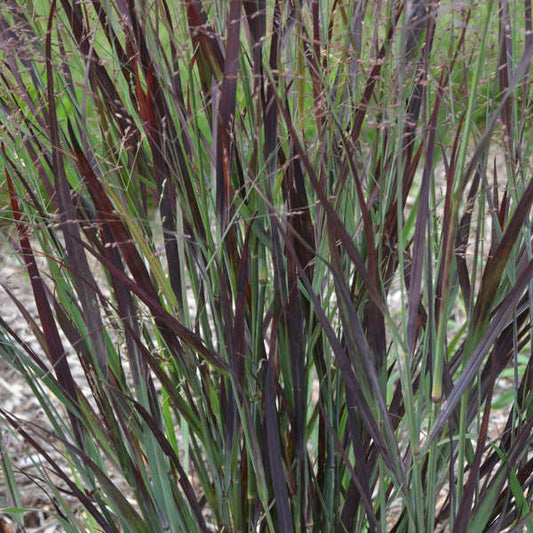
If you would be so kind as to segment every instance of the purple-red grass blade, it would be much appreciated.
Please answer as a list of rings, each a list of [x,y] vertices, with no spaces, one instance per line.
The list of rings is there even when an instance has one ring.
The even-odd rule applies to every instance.
[[[427,237],[429,214],[430,184],[434,155],[438,115],[440,107],[440,95],[438,95],[427,127],[429,134],[425,149],[425,160],[418,206],[418,214],[415,224],[415,231],[413,239],[413,246],[408,295],[408,309],[407,332],[408,347],[411,354],[414,354],[418,332],[419,316],[419,309],[421,301],[422,287],[422,278]]]
[[[218,110],[218,116],[214,118],[217,125],[216,170],[216,201],[217,211],[221,224],[221,231],[225,231],[230,215],[230,204],[232,200],[232,163],[236,97],[237,81],[239,70],[240,24],[242,9],[242,0],[231,0],[227,20],[227,31],[225,57],[221,95]]]
[[[525,221],[529,214],[531,206],[533,202],[533,181],[531,181],[522,196],[493,255],[489,257],[484,271],[478,296],[473,313],[473,330],[476,331],[486,323],[490,307],[496,295],[497,290],[500,284],[501,278],[514,245],[523,227]]]
[[[276,97],[276,93],[279,77],[279,67],[282,27],[282,5],[281,0],[275,0],[272,23],[270,46],[269,66],[272,79],[268,79],[267,84],[266,95],[263,103],[264,147],[264,156],[267,166],[268,175],[270,182],[270,186],[267,190],[268,197],[270,200],[275,179],[274,172],[277,160],[276,154],[278,123],[278,108],[280,104]]]
[[[11,205],[19,236],[21,251],[30,280],[42,328],[43,335],[46,343],[46,353],[62,388],[73,405],[78,405],[77,388],[68,363],[65,350],[48,300],[41,275],[38,268],[30,241],[27,234],[27,230],[21,218],[21,214],[11,178],[6,168],[6,178],[9,188]],[[74,413],[70,412],[69,415],[74,433],[78,443],[82,443],[82,432],[80,424]]]
[[[70,195],[70,188],[66,175],[63,155],[60,148],[59,128],[56,111],[52,59],[52,45],[51,41],[53,24],[56,5],[56,0],[53,0],[49,14],[46,41],[46,61],[48,104],[48,112],[52,158],[52,163],[55,179],[55,186],[60,210],[61,226],[65,240],[68,260],[72,269],[76,272],[85,274],[91,284],[95,284],[84,252],[78,244],[80,237],[79,229],[74,223],[76,214]],[[103,336],[103,326],[97,301],[94,294],[85,284],[75,277],[74,283],[86,320],[88,332],[88,337],[103,376],[107,376],[107,357],[105,343]]]
[[[212,80],[220,80],[224,69],[224,57],[216,34],[212,27],[207,23],[207,16],[202,4],[199,0],[186,0],[188,21],[191,38],[195,51],[194,57],[199,73],[203,91],[207,102],[210,102],[210,95]]]
[[[530,261],[525,269],[519,276],[516,282],[502,302],[478,343],[468,361],[463,369],[433,425],[432,430],[426,442],[426,447],[436,439],[454,411],[461,398],[472,382],[489,349],[506,325],[523,292],[533,278],[533,261]]]
[[[41,454],[51,467],[56,475],[65,483],[76,497],[84,506],[94,519],[107,531],[118,533],[118,530],[114,524],[109,522],[105,518],[94,505],[92,500],[84,491],[83,492],[71,478],[70,474],[67,475],[64,471],[48,453],[24,428],[25,423],[21,421],[5,410],[0,408],[3,418],[40,454]],[[74,448],[65,441],[62,443],[68,447]]]
[[[275,498],[275,508],[277,512],[277,517],[280,530],[289,533],[293,531],[293,524],[289,501],[285,471],[283,467],[285,461],[281,450],[278,418],[275,405],[276,401],[273,363],[271,354],[267,363],[265,382],[264,399],[265,426],[266,432],[267,448],[273,487]]]
[[[341,137],[347,156],[347,160],[353,175],[358,200],[363,222],[363,227],[366,243],[368,273],[374,286],[379,286],[379,273],[378,260],[375,243],[375,235],[374,228],[370,213],[369,205],[365,200],[362,181],[357,170],[356,161],[356,156],[351,142],[343,136]],[[385,358],[385,352],[386,348],[385,343],[386,339],[384,317],[383,313],[371,298],[367,303],[365,311],[365,326],[370,346],[376,360],[376,367],[378,371],[382,368]]]
[[[266,36],[266,0],[244,0],[242,2],[251,36],[251,43],[252,53],[254,60],[254,71],[256,76],[261,76],[262,68],[261,62],[262,56],[263,43]]]
[[[339,282],[339,295],[347,308],[350,322],[349,328],[355,327],[354,335],[356,339],[350,347],[354,353],[349,354],[347,348],[343,346],[337,337],[318,300],[306,275],[302,275],[301,280],[305,287],[307,296],[311,301],[330,344],[342,374],[348,394],[352,397],[352,403],[358,406],[360,414],[368,431],[389,467],[400,479],[406,474],[402,471],[397,472],[393,456],[380,430],[378,425],[385,427],[389,437],[392,432],[387,410],[384,403],[375,368],[372,363],[368,345],[362,336],[362,328],[356,317],[352,314],[353,308],[350,301],[349,293],[343,285],[340,275],[330,266],[335,280]],[[382,422],[378,424],[361,388],[360,381],[356,375],[351,358],[353,354],[358,354],[357,358],[366,374],[360,377],[370,381],[373,387],[373,393],[378,399],[380,410],[383,409]],[[285,242],[288,251],[297,262],[297,255],[289,240],[285,235]],[[354,410],[348,409],[348,419],[355,416],[351,423],[355,429],[358,425]],[[302,265],[297,263],[298,267],[303,273]]]
[[[141,283],[135,282],[103,256],[81,241],[81,245],[102,263],[102,265],[108,269],[111,275],[117,278],[117,282],[122,284],[126,287],[142,301],[148,306],[159,326],[164,334],[170,331],[179,337],[195,351],[202,356],[220,370],[225,372],[229,370],[227,364],[214,353],[206,347],[204,342],[200,336],[187,328],[175,317],[170,314],[161,304]],[[175,344],[170,337],[168,340],[171,349]]]
[[[310,161],[307,154],[299,140],[298,135],[287,112],[282,106],[278,95],[274,94],[282,111],[288,130],[290,131],[295,150],[303,164],[313,187],[321,204],[324,208],[328,218],[328,222],[333,225],[336,236],[345,248],[345,250],[357,269],[366,288],[377,306],[385,313],[386,307],[382,296],[375,286],[365,267],[363,259],[354,244],[322,187],[315,173],[313,166]]]

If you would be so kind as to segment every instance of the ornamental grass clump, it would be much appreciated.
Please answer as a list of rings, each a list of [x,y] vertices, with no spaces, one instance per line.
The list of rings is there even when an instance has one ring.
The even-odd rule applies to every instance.
[[[0,108],[3,253],[17,256],[36,306],[32,311],[5,278],[2,289],[29,326],[23,335],[17,325],[0,317],[0,356],[27,382],[44,413],[36,422],[0,405],[1,432],[38,460],[31,479],[48,493],[53,516],[66,531],[144,532],[237,531],[468,531],[533,530],[533,382],[532,329],[533,279],[531,207],[533,199],[531,66],[533,43],[531,1],[440,2],[403,1],[163,0],[5,0],[0,7]],[[25,505],[20,493],[16,447],[1,447],[3,517],[23,526]]]

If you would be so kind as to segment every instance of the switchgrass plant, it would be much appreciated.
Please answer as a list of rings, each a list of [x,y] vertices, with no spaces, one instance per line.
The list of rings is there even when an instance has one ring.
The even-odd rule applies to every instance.
[[[532,531],[533,454],[532,259],[532,14],[530,1],[439,2],[412,1],[156,0],[4,0],[0,8],[0,120],[2,141],[4,237],[25,270],[38,312],[32,315],[5,281],[3,286],[28,323],[38,346],[17,334],[16,325],[0,319],[0,354],[26,380],[40,403],[48,423],[33,423],[1,407],[2,434],[13,433],[40,455],[38,482],[48,488],[55,515],[66,531],[444,531]],[[4,512],[20,522],[23,506],[17,486],[14,450],[3,447]],[[506,421],[499,429],[492,422],[496,406]]]

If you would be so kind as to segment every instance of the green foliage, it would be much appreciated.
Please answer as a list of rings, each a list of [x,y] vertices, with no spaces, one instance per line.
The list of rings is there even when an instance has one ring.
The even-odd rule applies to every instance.
[[[27,380],[46,415],[49,425],[30,424],[0,407],[1,431],[11,431],[44,457],[43,473],[61,523],[69,531],[417,531],[477,531],[533,525],[531,517],[533,400],[531,205],[533,201],[530,74],[533,51],[530,2],[454,3],[248,0],[244,1],[8,1],[0,6],[0,121],[5,181],[1,199],[6,234],[25,267],[37,310],[35,316],[2,284],[30,325],[39,349],[18,336],[13,325],[0,318],[0,355]],[[19,522],[22,507],[9,450],[2,450],[2,468],[9,491],[3,512]],[[490,427],[495,409],[506,411],[505,432]],[[55,461],[48,447],[62,448],[68,464]],[[64,492],[79,502],[81,511],[73,514]],[[494,149],[503,154],[504,166],[493,162]]]

